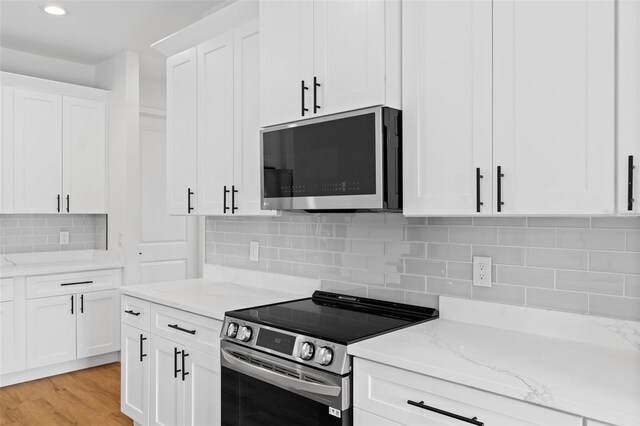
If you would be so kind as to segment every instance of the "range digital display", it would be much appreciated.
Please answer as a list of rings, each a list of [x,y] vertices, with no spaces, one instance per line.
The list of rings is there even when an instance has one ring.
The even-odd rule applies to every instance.
[[[270,330],[262,328],[260,329],[256,344],[258,346],[273,350],[288,355],[292,355],[295,343],[295,336],[287,335],[289,334],[280,333]]]

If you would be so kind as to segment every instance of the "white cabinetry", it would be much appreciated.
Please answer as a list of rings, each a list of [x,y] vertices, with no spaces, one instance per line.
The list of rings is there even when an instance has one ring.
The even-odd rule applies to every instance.
[[[0,302],[0,374],[8,373],[14,370],[16,365],[15,354],[15,334],[14,311],[14,302],[10,301]]]
[[[120,350],[119,299],[119,292],[114,290],[80,293],[80,308],[77,315],[77,358],[83,358]]]
[[[460,425],[469,423],[454,418],[458,416],[493,425],[513,425],[517,424],[538,425],[564,425],[582,426],[582,418],[577,416],[520,401],[396,368],[356,358],[354,362],[354,407],[396,423],[381,423],[379,424],[426,425]],[[364,426],[368,424],[355,422],[355,426]]]
[[[2,151],[2,213],[106,213],[106,104],[108,97],[105,91],[3,73]]]
[[[258,21],[253,21],[168,59],[168,208],[170,214],[220,215],[224,214],[245,215],[274,214],[260,209],[260,152],[259,129],[259,40]]]
[[[122,411],[136,421],[144,425],[213,425],[220,424],[220,386],[219,337],[221,326],[220,321],[123,295],[122,304],[122,357],[123,361],[122,378]],[[147,319],[137,320],[146,315]]]
[[[35,368],[70,361],[76,359],[76,336],[75,295],[60,296],[29,300],[27,302],[27,368]]]
[[[481,0],[457,2],[408,2],[403,6],[404,116],[404,199],[406,215],[499,213],[510,214],[610,214],[614,212],[615,94],[615,32],[614,1],[572,1],[540,2],[527,0],[494,2]]]
[[[261,126],[267,126],[297,120],[307,117],[334,113],[378,105],[385,105],[400,108],[400,41],[401,23],[400,2],[395,0],[332,1],[318,0],[303,2],[285,2],[276,0],[260,1],[261,61]]]
[[[617,195],[618,203],[618,212],[628,214],[640,214],[640,208],[640,43],[640,2],[634,1],[621,1],[617,3],[618,47],[618,107],[617,112],[618,144],[617,173],[618,191]]]
[[[149,333],[131,326],[123,323],[121,333],[121,411],[136,422],[142,425],[148,425],[149,401],[149,373],[150,369],[149,354]]]

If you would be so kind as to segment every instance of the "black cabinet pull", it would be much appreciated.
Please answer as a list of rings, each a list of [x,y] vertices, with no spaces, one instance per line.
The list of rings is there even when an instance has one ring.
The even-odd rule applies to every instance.
[[[80,299],[81,301],[81,311],[79,312],[83,313],[84,303],[84,297],[82,294]]]
[[[314,104],[313,109],[314,107],[314,113],[318,113],[316,112],[322,108],[317,104],[317,88],[322,86],[321,85],[321,84],[317,82],[317,77],[314,76],[314,86],[313,90]]]
[[[140,312],[135,312],[132,310],[125,310],[124,312],[131,315],[135,316],[139,316],[140,314]]]
[[[189,356],[189,354],[186,354],[184,349],[182,352],[182,381],[184,381],[186,376],[190,374],[189,373],[185,371],[185,357]]]
[[[504,175],[501,170],[501,166],[497,166],[497,212],[501,212],[502,211],[502,207],[504,204],[504,202],[502,202],[502,179]]]
[[[91,280],[89,281],[74,282],[68,283],[61,283],[60,286],[67,286],[78,285],[87,284],[91,284],[94,282]]]
[[[230,191],[229,190],[228,191],[226,186],[224,186],[223,189],[223,213],[226,214],[229,209],[229,208],[227,205],[227,195]]]
[[[178,364],[177,357],[180,352],[177,348],[174,347],[174,378],[176,378],[178,377],[178,373],[182,371],[178,369]]]
[[[410,405],[414,406],[430,411],[449,417],[478,426],[484,426],[483,422],[477,420],[477,417],[469,418],[465,417],[449,412],[433,407],[424,404],[424,401],[417,402],[410,400],[406,401]]]
[[[70,197],[68,194],[66,197],[66,205],[67,203],[66,209],[67,214],[70,210]]]
[[[305,86],[305,83],[303,79],[301,82],[301,114],[304,118],[306,112],[310,111],[305,106],[305,91],[309,89],[309,88]]]
[[[190,214],[193,209],[195,208],[191,207],[191,197],[194,193],[190,188],[186,188],[188,189],[188,214]]]
[[[633,209],[634,196],[633,189],[633,179],[634,163],[634,159],[631,154],[628,158],[628,203],[627,207],[628,211],[632,211]]]
[[[60,213],[60,197],[61,197],[59,193],[57,196],[57,212]]]
[[[143,341],[147,340],[147,338],[143,337],[143,334],[140,334],[140,362],[143,362],[143,358],[147,356],[147,354],[144,354],[143,351]]]
[[[187,333],[194,335],[196,334],[196,330],[189,330],[181,327],[176,324],[168,324],[168,327],[181,331]]]
[[[71,295],[71,314],[74,314],[74,297],[75,296]]]
[[[476,168],[476,211],[479,212],[481,211],[481,207],[484,203],[481,200],[481,185],[480,180],[484,177],[481,173],[480,168]]]
[[[235,211],[238,210],[238,207],[236,207],[235,200],[235,194],[239,192],[237,191],[239,190],[235,189],[235,185],[232,185],[232,192],[231,190],[232,196],[232,206],[231,211],[232,209],[232,214],[235,214]]]

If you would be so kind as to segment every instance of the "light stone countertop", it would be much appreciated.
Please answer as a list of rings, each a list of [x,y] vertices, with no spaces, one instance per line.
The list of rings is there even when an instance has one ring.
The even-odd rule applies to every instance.
[[[441,318],[351,345],[348,352],[354,356],[465,385],[609,423],[624,425],[640,425],[640,323],[596,317],[452,298],[442,296],[440,304]]]
[[[119,268],[125,266],[119,256],[119,255],[97,250],[80,250],[69,252],[57,252],[35,253],[8,255],[3,256],[0,260],[0,278],[62,273]]]
[[[303,298],[304,296],[283,292],[273,291],[262,288],[244,286],[209,278],[184,280],[125,286],[120,288],[122,293],[131,296],[212,318],[223,321],[226,311]]]

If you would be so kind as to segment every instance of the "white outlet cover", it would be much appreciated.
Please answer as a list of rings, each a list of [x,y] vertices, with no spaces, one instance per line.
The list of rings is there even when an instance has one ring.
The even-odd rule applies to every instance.
[[[491,287],[492,283],[492,269],[491,258],[489,257],[473,256],[473,285],[476,286],[487,287]]]
[[[259,258],[259,242],[255,241],[250,241],[250,261],[254,262],[258,262]]]
[[[60,231],[59,241],[60,245],[68,245],[69,243],[69,231]]]

